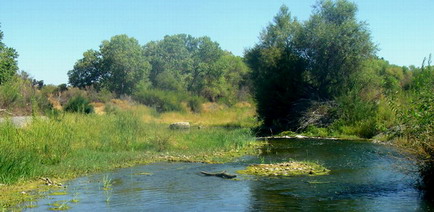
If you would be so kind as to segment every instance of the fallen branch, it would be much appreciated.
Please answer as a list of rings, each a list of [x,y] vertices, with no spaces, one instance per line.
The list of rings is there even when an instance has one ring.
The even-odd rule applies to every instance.
[[[227,174],[225,171],[217,173],[211,173],[203,171],[200,172],[206,176],[213,176],[220,177],[226,179],[231,179],[237,177],[236,175]]]
[[[3,112],[13,116],[14,114],[9,112],[5,109],[0,109],[0,112]]]

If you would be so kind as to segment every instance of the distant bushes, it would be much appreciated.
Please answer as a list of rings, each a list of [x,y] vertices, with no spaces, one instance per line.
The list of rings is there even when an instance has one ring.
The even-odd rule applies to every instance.
[[[144,89],[134,94],[134,100],[135,100],[147,106],[155,108],[158,112],[179,111],[183,112],[189,109],[193,112],[199,112],[202,110],[201,105],[204,102],[203,98],[176,91],[171,91],[155,89]]]
[[[7,115],[26,115],[42,113],[52,109],[52,105],[44,95],[35,87],[34,87],[30,81],[23,79],[16,75],[13,79],[0,85],[0,109],[4,109],[6,113],[10,113]],[[0,112],[0,116],[4,115],[6,114]]]
[[[64,111],[73,112],[84,113],[88,114],[93,112],[94,111],[93,107],[87,99],[82,96],[78,95],[78,96],[73,97],[68,101],[64,107]]]

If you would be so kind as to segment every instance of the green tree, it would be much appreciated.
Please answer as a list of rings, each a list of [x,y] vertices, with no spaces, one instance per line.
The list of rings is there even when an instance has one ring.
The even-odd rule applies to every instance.
[[[218,81],[223,75],[220,69],[216,67],[216,64],[215,64],[224,53],[217,42],[213,42],[209,37],[201,37],[196,39],[194,49],[192,49],[193,54],[192,58],[194,62],[193,67],[187,79],[188,86],[188,90],[193,93],[198,95],[202,95],[212,101],[216,100],[217,95],[209,90],[210,86],[209,84],[213,81]]]
[[[313,14],[308,21],[304,23],[303,30],[296,39],[302,54],[308,62],[309,76],[309,81],[316,90],[318,97],[322,99],[331,99],[345,92],[355,84],[353,74],[361,71],[363,61],[370,58],[374,55],[376,47],[371,40],[370,34],[366,27],[366,23],[357,21],[356,17],[357,7],[354,3],[343,0],[331,1],[333,0],[325,0],[319,2],[314,8]]]
[[[7,81],[9,80],[17,73],[18,69],[17,60],[18,54],[15,49],[8,47],[3,43],[2,42],[3,37],[3,33],[0,29],[0,84],[2,84]]]
[[[154,88],[166,90],[185,91],[187,90],[186,82],[186,78],[191,71],[193,63],[192,56],[193,45],[195,38],[189,35],[181,34],[170,36],[165,36],[163,40],[159,41],[148,42],[144,47],[145,56],[149,59],[152,66],[150,73],[150,80]]]
[[[309,94],[308,90],[309,86],[303,81],[303,75],[305,72],[305,62],[299,53],[294,39],[301,30],[301,24],[296,20],[292,18],[286,6],[282,6],[279,12],[274,18],[273,22],[260,34],[260,42],[251,49],[247,50],[245,57],[247,62],[252,70],[251,75],[253,83],[254,97],[257,103],[257,110],[259,117],[263,120],[265,127],[277,127],[279,130],[287,128],[291,121],[294,107],[293,103]]]
[[[135,38],[131,38],[126,35],[113,36],[110,40],[103,41],[100,47],[100,52],[102,57],[101,68],[103,79],[104,87],[117,94],[131,94],[138,85],[148,84],[149,74],[151,67],[143,53],[143,49]]]
[[[254,96],[257,102],[259,115],[267,127],[273,126],[279,129],[298,129],[300,115],[306,112],[312,104],[308,102],[334,100],[338,97],[348,92],[358,84],[358,75],[362,71],[364,62],[375,54],[375,47],[371,41],[370,35],[364,22],[358,22],[356,18],[357,6],[345,0],[325,0],[319,2],[314,8],[313,12],[308,21],[302,23],[291,17],[287,7],[283,5],[279,12],[274,18],[273,22],[261,33],[259,44],[247,51],[245,57],[252,70],[252,78],[254,85]]]
[[[234,90],[242,88],[242,83],[246,84],[244,78],[248,70],[241,58],[236,57],[230,53],[222,50],[218,43],[214,42],[208,37],[203,37],[195,38],[189,35],[183,34],[166,36],[160,41],[150,42],[144,46],[145,55],[150,61],[152,68],[150,74],[150,78],[153,88],[165,90],[189,92],[195,95],[202,96],[211,101],[216,101],[219,99],[238,93]]]
[[[99,52],[94,50],[89,50],[83,53],[83,58],[78,60],[75,64],[72,70],[68,71],[69,82],[72,86],[80,88],[84,88],[88,86],[94,86],[97,90],[100,86],[100,83],[104,76],[101,69],[101,64],[102,58]]]

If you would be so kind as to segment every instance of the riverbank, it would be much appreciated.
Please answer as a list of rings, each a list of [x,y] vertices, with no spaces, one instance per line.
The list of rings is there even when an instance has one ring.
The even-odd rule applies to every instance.
[[[209,110],[199,114],[189,113],[173,113],[159,114],[149,108],[139,105],[126,105],[111,108],[103,115],[93,114],[89,115],[65,113],[54,114],[48,119],[34,120],[33,123],[22,128],[17,128],[11,123],[0,124],[0,147],[2,151],[0,155],[0,208],[8,208],[21,202],[37,197],[28,194],[30,190],[40,189],[43,182],[38,178],[45,177],[57,182],[92,173],[106,171],[118,168],[159,161],[188,161],[213,163],[224,162],[248,153],[254,154],[255,148],[253,143],[255,139],[249,127],[255,124],[253,118],[254,108],[245,105]],[[187,130],[169,130],[169,123],[177,121],[189,121],[193,126]],[[46,189],[47,185],[41,188]]]

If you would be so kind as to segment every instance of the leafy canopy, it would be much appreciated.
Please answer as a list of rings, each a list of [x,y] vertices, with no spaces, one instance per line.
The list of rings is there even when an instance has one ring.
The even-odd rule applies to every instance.
[[[357,6],[345,0],[334,1],[326,0],[318,3],[314,8],[313,13],[307,21],[301,22],[291,16],[286,6],[282,6],[272,22],[261,34],[259,43],[252,48],[246,51],[246,60],[252,70],[252,77],[254,85],[254,96],[258,105],[258,113],[265,126],[275,126],[286,129],[288,128],[297,129],[298,118],[310,105],[304,105],[304,99],[331,100],[345,93],[358,83],[355,74],[362,71],[363,62],[375,55],[375,46],[371,41],[370,35],[365,23],[356,21]]]
[[[17,62],[18,54],[15,49],[8,47],[2,42],[3,37],[3,33],[0,29],[0,85],[6,82],[15,76],[18,70],[18,66]]]

